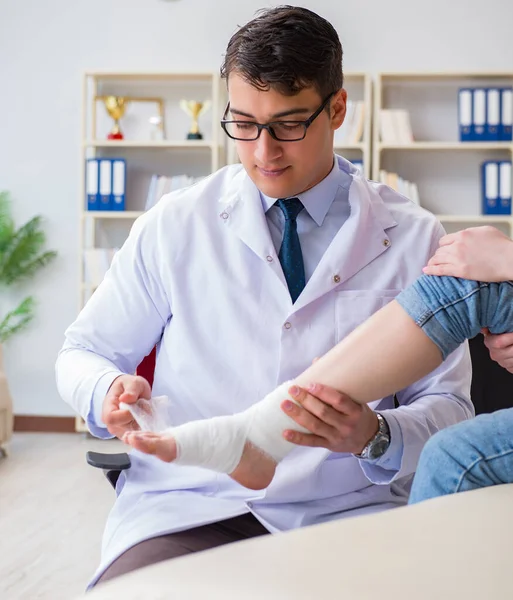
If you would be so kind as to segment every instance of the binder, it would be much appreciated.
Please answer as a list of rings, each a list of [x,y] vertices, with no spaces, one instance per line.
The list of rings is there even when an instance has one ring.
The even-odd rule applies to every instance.
[[[458,114],[459,122],[459,136],[461,142],[465,142],[472,141],[472,89],[463,88],[459,90]]]
[[[500,214],[511,215],[512,186],[512,166],[511,161],[500,161],[499,166],[499,204]]]
[[[100,202],[99,210],[110,210],[111,205],[112,185],[112,161],[109,159],[99,159],[99,180]]]
[[[99,170],[98,159],[93,158],[91,159],[87,159],[86,164],[86,186],[87,206],[87,210],[93,211],[99,210],[100,205],[99,198]]]
[[[512,141],[513,105],[513,88],[501,88],[501,115],[499,139],[502,141]]]
[[[486,120],[485,141],[499,141],[500,109],[500,92],[499,88],[487,88],[486,105]]]
[[[475,88],[473,91],[472,124],[471,131],[472,141],[480,142],[486,140],[486,90],[482,88]]]
[[[492,215],[500,214],[499,197],[499,163],[496,161],[487,161],[482,164],[482,213],[486,215]]]
[[[112,160],[112,189],[110,210],[117,211],[121,211],[125,210],[126,171],[126,163],[125,159],[117,158]]]

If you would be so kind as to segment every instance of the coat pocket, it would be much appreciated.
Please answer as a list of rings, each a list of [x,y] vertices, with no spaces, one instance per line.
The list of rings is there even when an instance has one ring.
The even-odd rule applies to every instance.
[[[401,289],[378,289],[374,290],[345,290],[337,292],[335,300],[336,340],[338,342],[345,338],[349,333],[373,314],[391,301],[400,293]]]

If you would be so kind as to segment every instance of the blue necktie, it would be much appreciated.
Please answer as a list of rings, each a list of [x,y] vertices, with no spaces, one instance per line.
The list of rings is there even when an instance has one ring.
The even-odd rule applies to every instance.
[[[283,239],[279,253],[279,257],[293,303],[294,303],[305,286],[305,275],[303,259],[299,238],[297,231],[297,217],[304,207],[298,198],[290,198],[288,199],[280,199],[275,203],[282,211],[285,217],[285,226]]]

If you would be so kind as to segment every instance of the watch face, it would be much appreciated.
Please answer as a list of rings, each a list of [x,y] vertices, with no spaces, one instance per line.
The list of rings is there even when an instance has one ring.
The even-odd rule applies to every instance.
[[[390,442],[387,438],[383,436],[376,440],[370,449],[369,458],[373,460],[380,458],[384,454],[388,448]]]

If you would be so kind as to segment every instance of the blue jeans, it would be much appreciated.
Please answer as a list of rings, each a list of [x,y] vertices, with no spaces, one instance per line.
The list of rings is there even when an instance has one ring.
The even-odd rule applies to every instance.
[[[466,340],[474,337],[480,332],[481,328],[488,327],[491,333],[498,334],[513,331],[513,282],[487,283],[449,277],[421,276],[417,281],[398,295],[396,300],[415,322],[432,340],[440,349],[444,359],[462,343]]]
[[[513,408],[485,415],[450,427],[435,434],[427,443],[422,452],[414,479],[410,497],[410,504],[434,497],[504,483],[513,483]],[[476,336],[482,328],[488,327],[491,333],[498,334],[513,331],[513,282],[487,283],[448,277],[423,276],[399,295],[396,300],[423,331],[439,348],[444,359],[465,340]]]
[[[427,443],[422,452],[414,479],[409,501],[410,504],[438,496],[506,483],[513,483],[513,407],[488,414],[484,414],[472,419],[447,428],[435,434]]]

